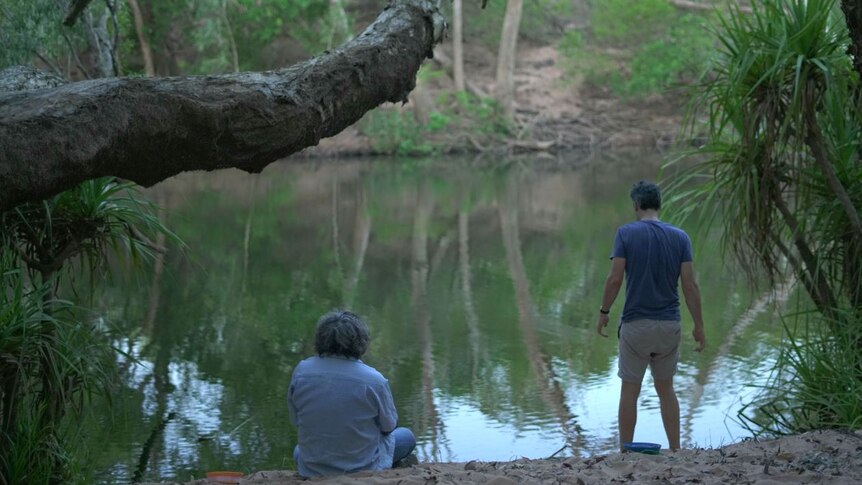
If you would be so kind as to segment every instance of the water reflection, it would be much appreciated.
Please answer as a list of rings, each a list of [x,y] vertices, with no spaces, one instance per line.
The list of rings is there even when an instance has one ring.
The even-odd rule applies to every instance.
[[[436,164],[425,161],[296,162],[273,165],[259,177],[231,171],[182,175],[148,191],[164,207],[167,223],[190,245],[186,255],[172,248],[142,285],[107,283],[99,297],[102,317],[121,328],[116,345],[138,361],[122,357],[123,385],[114,395],[112,411],[97,409],[84,439],[97,480],[129,481],[138,472],[143,479],[189,479],[211,469],[257,470],[291,467],[295,433],[287,422],[285,395],[293,365],[313,351],[310,339],[317,316],[334,307],[350,307],[368,318],[374,340],[365,360],[389,377],[403,425],[415,429],[421,460],[496,460],[547,457],[566,445],[563,455],[602,452],[616,448],[616,341],[595,338],[594,321],[614,229],[632,218],[627,192],[633,180],[656,177],[659,154],[612,154],[559,161],[509,161],[490,164],[451,160]],[[719,445],[745,435],[738,425],[725,419],[744,387],[774,354],[781,331],[770,324],[770,308],[751,315],[750,324],[734,325],[748,307],[749,293],[707,241],[696,254],[711,347],[701,356],[684,349],[678,384],[685,431],[683,444]],[[636,439],[662,442],[664,438],[656,398],[645,391]]]

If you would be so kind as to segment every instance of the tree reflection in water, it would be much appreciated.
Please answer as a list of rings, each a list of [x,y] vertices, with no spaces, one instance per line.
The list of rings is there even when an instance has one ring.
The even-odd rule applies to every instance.
[[[88,466],[97,471],[93,480],[129,481],[138,465],[146,442],[170,413],[177,413],[151,441],[144,480],[187,478],[212,469],[256,470],[291,467],[295,433],[287,422],[285,395],[293,366],[313,351],[310,341],[317,317],[333,307],[349,307],[368,318],[374,340],[366,360],[390,379],[402,424],[416,430],[422,460],[503,460],[521,456],[543,458],[568,443],[567,455],[613,450],[618,392],[615,342],[594,338],[593,319],[614,229],[631,218],[627,192],[632,180],[655,176],[658,156],[648,159],[631,157],[587,158],[546,165],[524,161],[506,169],[450,160],[443,163],[374,161],[272,165],[258,177],[230,171],[182,175],[150,190],[165,206],[166,221],[189,245],[187,253],[171,250],[144,286],[112,280],[99,288],[100,316],[118,327],[117,343],[139,362],[123,358],[123,384],[112,392],[113,408],[96,409],[81,448],[92,450]],[[726,360],[683,354],[678,388],[690,417],[688,444],[737,438],[725,425],[726,395],[736,395],[748,377],[725,371]],[[711,342],[721,342],[747,307],[746,291],[713,249],[697,253]],[[758,318],[725,351],[751,371],[767,360],[781,333]],[[647,401],[638,423],[647,440],[663,435],[657,408]]]

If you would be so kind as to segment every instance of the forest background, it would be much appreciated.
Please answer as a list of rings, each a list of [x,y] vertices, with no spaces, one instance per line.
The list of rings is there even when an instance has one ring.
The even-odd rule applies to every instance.
[[[684,141],[697,141],[705,160],[675,182],[671,203],[685,199],[709,221],[724,221],[724,246],[754,281],[769,285],[796,280],[809,298],[787,321],[788,342],[773,379],[754,406],[751,427],[774,434],[823,427],[858,427],[862,421],[859,403],[862,289],[862,232],[858,212],[862,202],[862,168],[859,163],[860,83],[847,51],[852,46],[837,1],[762,1],[758,10],[735,2],[730,16],[720,16],[724,3],[673,0],[513,1],[480,3],[444,2],[448,18],[464,17],[462,34],[455,28],[422,69],[408,103],[372,110],[361,121],[308,154],[372,154],[424,155],[457,152],[551,152],[583,147],[672,146],[685,126]],[[75,476],[73,453],[64,437],[91,393],[110,388],[114,353],[70,303],[59,299],[58,288],[72,288],[75,295],[102,274],[112,252],[132,263],[155,262],[166,244],[183,245],[158,219],[156,207],[135,196],[135,185],[109,178],[93,180],[41,202],[26,203],[2,213],[0,243],[3,306],[0,312],[0,397],[0,465],[4,482],[50,482]],[[0,68],[28,63],[66,81],[122,76],[176,76],[276,69],[332,48],[353,37],[383,6],[383,2],[350,1],[216,0],[148,2],[35,0],[0,4]],[[706,109],[683,123],[691,99]],[[63,17],[79,3],[86,6],[76,23]]]
[[[567,149],[649,145],[670,146],[677,135],[686,99],[677,89],[694,81],[704,71],[713,40],[708,29],[716,20],[712,2],[653,0],[628,1],[544,0],[520,2],[520,16],[515,37],[503,27],[508,2],[459,2],[442,2],[447,19],[462,9],[463,32],[451,26],[448,38],[436,47],[434,60],[424,65],[406,106],[390,105],[369,113],[359,124],[323,144],[316,153],[417,155],[446,152],[479,151],[558,151]],[[366,0],[214,0],[147,2],[137,0],[93,2],[73,28],[62,24],[66,10],[55,0],[7,3],[0,10],[0,68],[31,62],[70,81],[111,76],[174,76],[269,70],[284,67],[342,44],[371,22],[386,2]],[[512,84],[512,98],[496,87]]]

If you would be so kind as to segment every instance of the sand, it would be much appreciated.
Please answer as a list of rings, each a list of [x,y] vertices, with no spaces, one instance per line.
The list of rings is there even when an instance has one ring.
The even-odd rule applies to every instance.
[[[634,453],[598,455],[587,458],[574,457],[555,460],[520,460],[507,462],[421,463],[413,467],[307,480],[300,477],[293,471],[262,471],[243,477],[240,484],[358,484],[391,485],[473,484],[505,485],[518,483],[580,484],[631,483],[656,484],[700,484],[749,483],[766,484],[813,483],[862,484],[862,430],[854,432],[815,431],[768,441],[749,440],[713,449],[690,449],[673,452],[663,450],[661,455],[647,455]],[[202,479],[188,483],[202,485],[212,482]]]

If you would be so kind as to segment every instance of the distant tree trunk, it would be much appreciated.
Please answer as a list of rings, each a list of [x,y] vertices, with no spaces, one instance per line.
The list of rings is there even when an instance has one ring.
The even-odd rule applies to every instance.
[[[447,74],[454,78],[454,61],[448,57],[442,49],[435,49],[434,54],[434,61],[447,72]],[[488,93],[474,82],[468,81],[465,77],[464,81],[467,92],[479,97],[483,98],[488,96]]]
[[[231,56],[231,63],[233,72],[236,73],[240,71],[239,64],[239,59],[237,47],[233,31],[232,25],[229,18],[227,10],[227,0],[222,0],[221,8],[222,12],[221,12],[225,23],[225,27]]]
[[[453,57],[454,59],[453,74],[456,91],[465,91],[466,88],[464,70],[463,39],[462,0],[453,0],[452,40],[453,44]]]
[[[342,41],[347,41],[352,39],[352,33],[349,24],[347,15],[344,8],[343,0],[330,0],[330,13],[331,31],[329,39],[327,43],[327,49],[331,49],[336,38],[336,34],[340,33],[343,37]]]
[[[99,73],[99,77],[105,78],[118,76],[117,63],[114,58],[114,53],[108,32],[107,23],[109,13],[106,9],[97,19],[93,17],[90,11],[85,11],[84,18],[89,35],[88,39],[91,49],[95,52]]]
[[[414,118],[419,125],[426,126],[430,120],[430,115],[434,108],[434,104],[430,94],[420,81],[409,96],[409,100],[413,107]]]
[[[317,143],[322,138],[333,136],[360,119],[368,111],[385,102],[403,102],[414,87],[418,69],[442,37],[444,19],[431,1],[401,0],[393,3],[358,37],[334,51],[278,71],[211,76],[158,78],[122,78],[94,80],[32,91],[0,92],[0,212],[26,201],[39,200],[75,186],[88,179],[106,176],[120,177],[148,186],[184,171],[234,167],[257,173],[270,163]],[[8,69],[0,72],[0,86],[32,86],[27,80],[15,80],[20,75],[39,76],[30,70]]]
[[[516,61],[517,43],[520,21],[522,13],[523,0],[508,0],[501,36],[497,65],[495,96],[500,105],[504,115],[508,118],[512,118],[514,111],[515,92],[514,75]]]
[[[72,0],[70,1],[67,9],[67,13],[64,19],[63,24],[70,27],[73,26],[77,19],[82,13],[86,9],[87,5],[93,0]]]
[[[147,77],[151,77],[155,76],[155,72],[151,47],[144,30],[144,20],[143,15],[137,0],[127,0],[132,11],[136,33],[144,63],[144,72]]]

